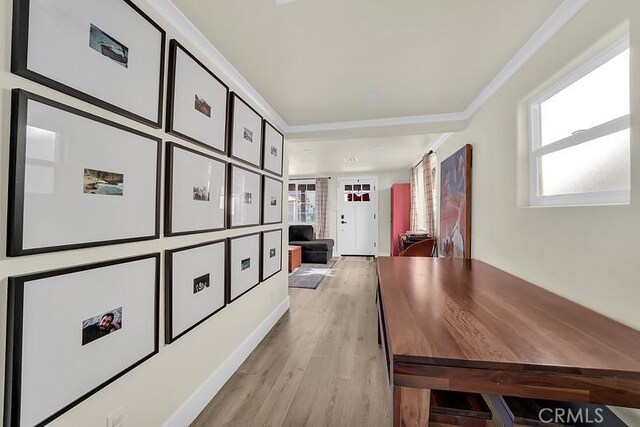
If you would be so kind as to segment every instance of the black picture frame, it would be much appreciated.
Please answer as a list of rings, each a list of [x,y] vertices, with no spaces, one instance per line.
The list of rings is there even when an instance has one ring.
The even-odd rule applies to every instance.
[[[12,107],[10,141],[9,182],[7,232],[7,256],[18,256],[92,247],[157,239],[160,235],[160,194],[162,150],[162,142],[159,138],[71,107],[38,95],[19,89],[12,89]],[[26,158],[27,118],[29,101],[34,101],[110,127],[149,139],[157,144],[156,155],[156,170],[155,225],[153,234],[137,237],[112,239],[100,241],[89,241],[78,243],[64,244],[25,249],[23,244],[24,228],[24,215]]]
[[[23,347],[24,289],[27,282],[128,263],[149,259],[155,259],[154,310],[154,350],[134,363],[98,385],[35,425],[43,426],[49,423],[102,389],[148,360],[159,352],[159,315],[160,281],[160,253],[149,254],[53,270],[11,277],[8,278],[8,294],[5,380],[4,425],[21,426],[22,371],[23,365],[22,353]]]
[[[284,153],[285,139],[284,134],[273,125],[266,119],[263,119],[263,128],[262,133],[263,141],[262,145],[261,162],[261,169],[265,171],[275,175],[279,177],[283,177],[284,173]],[[270,128],[279,134],[282,138],[280,160],[280,171],[273,170],[268,168],[266,164],[267,146],[267,129]]]
[[[228,183],[227,192],[227,229],[237,229],[262,225],[261,224],[262,220],[262,195],[263,189],[262,182],[263,184],[262,175],[258,172],[234,163],[228,163],[227,185]],[[260,196],[258,218],[255,222],[245,224],[233,225],[233,217],[232,213],[233,209],[232,205],[233,203],[233,173],[234,167],[248,173],[254,174],[259,177],[259,186],[258,193]]]
[[[230,304],[239,299],[254,289],[262,283],[261,279],[262,275],[262,262],[261,249],[262,243],[261,236],[262,238],[260,231],[231,237],[227,237],[227,252],[226,257],[227,267],[226,265],[227,276],[226,289],[225,294],[226,304]],[[232,298],[232,283],[233,279],[232,270],[233,247],[232,242],[239,239],[258,235],[258,271],[257,282],[238,295]]]
[[[283,215],[282,211],[284,206],[283,196],[284,188],[284,183],[283,181],[266,175],[262,175],[262,196],[261,219],[261,224],[266,225],[281,224],[283,221]],[[280,219],[275,221],[265,221],[266,210],[265,205],[267,202],[267,193],[266,195],[267,180],[275,181],[280,184],[281,191],[280,192],[280,201],[281,205],[279,207]]]
[[[261,249],[260,276],[261,282],[264,282],[270,278],[281,272],[283,268],[282,256],[283,240],[284,239],[283,234],[284,234],[282,228],[274,228],[276,229],[261,231],[260,245]],[[280,245],[279,245],[281,253],[279,258],[280,264],[280,268],[275,272],[266,277],[264,276],[265,272],[264,263],[265,248],[264,244],[265,234],[267,233],[271,233],[273,232],[280,232]]]
[[[158,65],[159,81],[157,108],[157,117],[152,120],[78,89],[32,70],[28,68],[29,33],[31,0],[13,0],[13,18],[11,64],[11,72],[20,76],[74,97],[104,109],[121,115],[127,118],[155,128],[162,128],[162,116],[164,88],[164,73],[166,32],[130,0],[121,0],[131,8],[132,13],[137,13],[161,34],[160,61]]]
[[[201,229],[195,229],[188,231],[182,231],[178,232],[173,230],[173,194],[174,184],[173,180],[174,170],[174,150],[179,149],[213,161],[221,163],[224,167],[224,188],[227,193],[229,186],[229,170],[228,163],[220,159],[197,150],[169,141],[166,144],[166,160],[165,179],[164,236],[175,236],[204,233],[226,230],[228,222],[228,211],[229,207],[228,200],[228,193],[224,195],[225,199],[223,205],[223,225],[220,227]]]
[[[228,264],[228,255],[229,251],[227,239],[218,239],[197,244],[165,251],[165,344],[171,344],[197,327],[209,319],[222,310],[227,306],[227,283],[229,279]],[[213,245],[219,244],[225,243],[224,253],[225,259],[223,262],[224,271],[223,288],[224,293],[222,306],[214,310],[180,333],[174,336],[173,325],[173,257],[176,253]]]
[[[264,125],[263,121],[264,119],[261,114],[248,103],[239,95],[235,92],[231,92],[229,103],[228,124],[228,136],[229,146],[228,153],[229,157],[247,165],[261,169],[262,164],[263,146],[264,137],[263,134]],[[236,114],[235,109],[238,104],[238,101],[248,108],[253,113],[260,119],[260,138],[257,140],[260,145],[257,151],[258,159],[255,163],[234,153],[234,142],[237,148],[238,143],[234,141],[234,123],[237,114]]]
[[[166,117],[166,132],[172,135],[217,153],[226,155],[228,148],[228,128],[229,106],[229,87],[194,55],[175,39],[171,39],[169,45],[169,62],[168,89]],[[217,148],[195,137],[179,131],[175,129],[176,92],[177,64],[176,62],[178,49],[182,50],[185,54],[207,74],[213,78],[213,81],[221,85],[226,91],[224,103],[225,115],[223,122],[224,128],[222,132],[223,145],[222,149]]]

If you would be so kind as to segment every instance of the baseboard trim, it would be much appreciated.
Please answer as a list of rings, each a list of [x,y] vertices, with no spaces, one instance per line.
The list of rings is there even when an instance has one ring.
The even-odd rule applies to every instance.
[[[255,348],[259,345],[261,341],[290,307],[290,299],[288,295],[269,315],[221,365],[181,406],[163,425],[165,427],[183,427],[191,424],[211,400],[235,372]]]
[[[382,251],[380,252],[379,252],[377,256],[380,257],[386,257],[391,256],[390,251]]]

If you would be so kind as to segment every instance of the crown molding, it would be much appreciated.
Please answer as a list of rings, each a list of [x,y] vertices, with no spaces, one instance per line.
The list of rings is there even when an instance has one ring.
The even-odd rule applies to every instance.
[[[564,0],[558,7],[545,21],[503,68],[499,72],[469,105],[464,112],[466,119],[470,118],[482,105],[532,57],[562,28],[587,4],[589,0]]]
[[[293,126],[288,126],[288,133],[314,132],[353,129],[396,126],[437,123],[444,122],[452,122],[466,119],[462,111],[457,113],[451,113],[437,114],[418,116],[409,116],[393,118],[374,119],[370,120],[351,121],[316,124]]]
[[[427,153],[430,149],[431,150],[435,152],[455,133],[451,132],[453,133],[445,133],[441,134],[439,138],[428,148]]]
[[[289,126],[277,112],[214,46],[181,11],[175,5],[171,0],[143,0],[176,29],[183,39],[192,45],[211,63],[220,71],[222,79],[231,84],[242,97],[263,112],[268,120],[275,126],[286,132]]]
[[[467,107],[464,111],[448,113],[365,120],[325,123],[290,126],[284,120],[234,67],[174,4],[171,0],[144,0],[173,26],[187,40],[193,45],[212,63],[221,71],[224,77],[243,93],[243,97],[251,101],[268,116],[271,122],[282,130],[285,134],[347,130],[370,128],[428,124],[466,121],[494,94],[532,57],[590,1],[588,0],[564,0],[522,47]]]

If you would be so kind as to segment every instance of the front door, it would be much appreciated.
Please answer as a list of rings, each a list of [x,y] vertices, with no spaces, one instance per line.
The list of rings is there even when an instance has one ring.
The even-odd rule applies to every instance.
[[[341,255],[367,255],[376,256],[378,251],[377,245],[378,231],[377,207],[378,207],[376,184],[376,178],[348,178],[338,180],[337,194],[338,198],[337,226],[338,234],[338,249]]]

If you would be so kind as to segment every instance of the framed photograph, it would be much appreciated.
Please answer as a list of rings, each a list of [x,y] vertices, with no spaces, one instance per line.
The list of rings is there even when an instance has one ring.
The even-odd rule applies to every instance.
[[[70,0],[13,0],[14,21],[12,40],[12,54],[11,71],[16,74],[129,118],[156,128],[161,128],[162,103],[164,80],[165,31],[154,22],[129,0],[120,0],[107,2],[99,0],[85,0],[81,2]]]
[[[148,255],[9,278],[5,391],[4,425],[19,426],[45,425],[157,353],[158,343],[159,253]]]
[[[230,125],[229,129],[230,151],[230,157],[259,168],[261,167],[262,144],[262,118],[259,113],[248,104],[238,95],[232,92],[230,103]]]
[[[273,224],[282,222],[282,218],[283,206],[282,202],[283,194],[283,182],[279,180],[263,175],[263,198],[262,221],[263,224]]]
[[[12,94],[12,116],[11,120],[7,256],[16,256],[159,238],[159,227],[161,139],[27,92],[15,89]]]
[[[226,154],[227,118],[229,88],[223,82],[180,44],[173,38],[170,42],[169,57],[169,76],[166,129],[168,133],[220,153]]]
[[[259,225],[261,221],[261,175],[250,170],[234,164],[229,164],[229,217],[228,224],[229,228],[236,228]]]
[[[262,232],[261,237],[262,242],[261,246],[262,250],[261,277],[261,281],[264,281],[276,274],[282,270],[282,245],[283,247],[282,229],[276,229],[274,230]]]
[[[471,180],[472,146],[467,144],[441,163],[441,201],[440,224],[440,245],[439,254],[444,257],[463,258],[471,258]]]
[[[263,146],[262,165],[262,169],[275,174],[279,176],[283,176],[283,165],[284,135],[279,131],[265,119],[263,122],[263,135],[264,141]]]
[[[260,255],[261,251],[260,238],[260,232],[246,235],[229,238],[228,243],[229,250],[227,267],[229,274],[227,298],[227,303],[231,303],[252,289],[260,283]]]
[[[165,343],[170,344],[206,320],[225,307],[226,273],[226,240],[220,240],[165,251]]]
[[[225,229],[227,163],[202,153],[168,141],[167,148],[165,219],[165,235],[169,236],[216,231]]]

